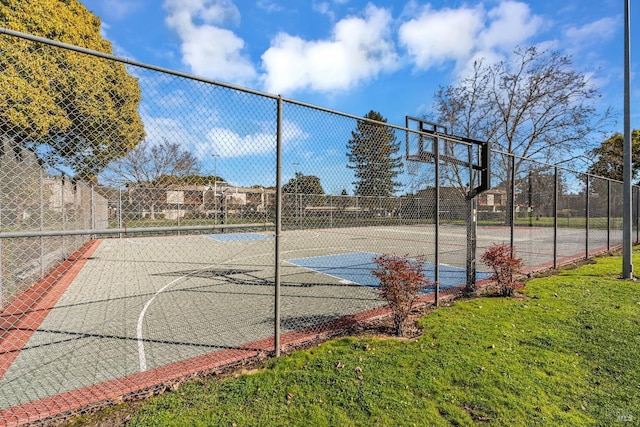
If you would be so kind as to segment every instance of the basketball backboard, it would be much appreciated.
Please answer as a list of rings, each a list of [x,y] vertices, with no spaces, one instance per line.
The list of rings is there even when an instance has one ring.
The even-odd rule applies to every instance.
[[[406,136],[406,161],[428,163],[442,162],[469,168],[479,174],[479,185],[470,189],[466,197],[470,199],[490,188],[490,147],[488,142],[450,135],[446,126],[420,118],[406,116],[406,126],[408,130]]]

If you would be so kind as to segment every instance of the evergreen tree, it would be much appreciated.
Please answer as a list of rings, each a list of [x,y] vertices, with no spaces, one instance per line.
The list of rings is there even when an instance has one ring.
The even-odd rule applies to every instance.
[[[379,198],[392,196],[400,185],[396,180],[402,169],[402,160],[398,153],[400,149],[400,144],[397,140],[393,129],[382,124],[387,121],[379,112],[371,111],[363,117],[368,120],[359,120],[356,128],[352,133],[352,138],[348,141],[347,146],[349,163],[346,167],[355,170],[355,196],[370,196]]]

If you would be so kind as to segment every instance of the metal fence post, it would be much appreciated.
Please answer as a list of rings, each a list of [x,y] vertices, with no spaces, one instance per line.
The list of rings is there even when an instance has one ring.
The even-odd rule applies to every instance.
[[[333,228],[333,198],[330,194],[329,196],[330,208],[330,228]]]
[[[180,227],[180,208],[179,195],[176,195],[176,226],[179,227]],[[180,233],[178,230],[178,235],[180,235]]]
[[[474,292],[476,288],[476,259],[477,237],[477,197],[472,197],[468,199],[468,212],[467,235],[467,281],[466,292]]]
[[[40,215],[39,223],[40,231],[43,231],[44,226],[44,222],[43,218],[44,214],[44,202],[43,173],[42,166],[39,166],[39,217]],[[40,237],[40,278],[43,278],[45,274],[44,257],[44,237]]]
[[[94,188],[93,183],[90,187],[90,229],[93,230],[96,228],[95,223],[95,203],[94,192]],[[92,235],[91,238],[95,240],[96,235]]]
[[[61,224],[63,232],[66,228],[65,207],[65,177],[66,176],[62,175],[60,180],[61,184]],[[66,256],[66,247],[65,236],[62,236],[62,250],[64,255]]]
[[[511,167],[510,174],[510,181],[511,179],[510,188],[510,199],[511,211],[509,212],[510,216],[510,236],[511,256],[513,256],[514,238],[515,216],[515,209],[516,211],[515,202],[515,156],[510,154],[509,163]]]
[[[585,195],[586,193],[585,202],[585,236],[586,234],[585,241],[585,258],[587,259],[589,256],[589,228],[590,212],[589,214],[590,206],[590,199],[589,194],[590,192],[589,177],[588,175],[586,180]]]
[[[610,244],[611,236],[611,181],[607,179],[607,251],[610,251],[611,247],[611,242]]]
[[[120,186],[118,189],[118,218],[117,216],[118,224],[118,228],[122,229],[122,189]],[[122,238],[122,233],[120,233],[118,237]]]
[[[467,197],[468,201],[468,212],[467,235],[467,261],[466,265],[467,273],[467,279],[466,292],[472,292],[476,290],[476,259],[477,237],[477,196],[469,197],[470,193]],[[469,193],[473,187],[474,189],[474,172],[472,164],[473,153],[471,145],[468,149],[469,179]]]
[[[439,267],[440,227],[440,171],[439,142],[435,137],[433,150],[435,157],[435,213],[434,217],[435,221],[435,238],[434,245],[435,243],[434,260],[434,279],[435,283],[434,298],[435,307],[438,307],[439,303],[439,293],[440,271]]]
[[[557,266],[558,252],[558,221],[559,185],[559,175],[558,166],[554,166],[554,194],[553,211],[554,215],[553,222],[553,268],[556,269],[558,265]]]
[[[280,357],[280,291],[281,273],[280,269],[281,257],[280,249],[281,237],[281,220],[282,198],[281,172],[282,166],[282,109],[282,98],[280,95],[277,100],[276,149],[276,210],[275,255],[275,278],[274,282],[275,286],[274,293],[274,345],[275,357]]]
[[[636,187],[636,243],[640,241],[640,187]]]

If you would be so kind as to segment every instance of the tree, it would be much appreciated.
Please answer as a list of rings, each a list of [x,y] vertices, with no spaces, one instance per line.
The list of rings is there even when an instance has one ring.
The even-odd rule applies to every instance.
[[[295,177],[289,180],[283,187],[283,193],[308,194],[316,194],[321,195],[325,194],[319,179],[317,176],[306,176],[299,172],[295,172]]]
[[[155,145],[146,139],[134,149],[128,152],[125,157],[112,161],[104,175],[106,184],[117,186],[127,185],[131,191],[135,192],[135,200],[139,203],[150,208],[151,219],[155,219],[154,205],[159,204],[167,203],[167,192],[163,189],[175,186],[201,184],[200,178],[194,180],[194,177],[199,176],[199,160],[189,151],[184,149],[178,144],[165,140],[161,143]],[[138,211],[138,206],[133,208]]]
[[[610,116],[609,109],[599,118],[595,104],[600,95],[597,89],[586,76],[573,69],[570,57],[554,52],[529,46],[529,49],[516,48],[512,61],[503,61],[491,66],[478,61],[474,64],[473,74],[446,88],[440,88],[435,97],[435,104],[439,122],[449,127],[454,134],[491,142],[494,149],[522,157],[551,161],[561,160],[570,154],[576,143],[584,144],[586,139],[603,125]]]
[[[306,176],[299,172],[295,172],[295,177],[289,180],[282,188],[283,193],[288,193],[295,196],[284,197],[285,204],[285,209],[295,212],[295,216],[302,216],[306,206],[320,204],[325,193],[321,185],[319,177],[313,176]],[[318,195],[315,197],[311,196],[303,197],[302,195]]]
[[[610,109],[599,115],[595,107],[600,93],[586,76],[574,70],[570,58],[551,51],[530,47],[525,49],[516,48],[512,60],[500,62],[494,65],[487,65],[482,61],[475,62],[472,73],[453,85],[439,89],[435,96],[435,107],[439,121],[457,135],[491,142],[492,148],[515,156],[497,156],[492,166],[496,172],[504,175],[508,191],[510,191],[511,173],[517,175],[526,158],[532,158],[548,162],[559,161],[573,156],[572,151],[578,143],[583,147],[589,137],[610,119]],[[508,211],[512,209],[508,195]]]
[[[588,169],[589,173],[595,175],[620,181],[623,181],[623,154],[624,136],[620,133],[616,133],[607,139],[598,147],[592,150],[591,154],[597,158]],[[640,167],[640,130],[637,129],[632,132],[631,138],[632,148],[632,174],[633,180],[637,178]]]
[[[199,161],[193,154],[176,143],[172,143],[165,139],[161,144],[154,144],[147,140],[143,141],[134,149],[128,152],[125,157],[113,161],[109,166],[105,175],[106,182],[111,185],[138,185],[163,188],[173,185],[202,184],[202,178],[192,179],[199,174]]]
[[[355,188],[354,195],[359,196],[370,196],[378,198],[391,197],[400,185],[396,180],[402,169],[402,157],[397,155],[400,149],[400,144],[397,140],[393,129],[383,124],[387,121],[379,112],[371,111],[363,117],[367,120],[358,120],[355,130],[351,132],[352,136],[347,145],[349,163],[347,167],[355,171]],[[376,200],[371,202],[377,204]]]
[[[141,97],[137,79],[129,75],[122,63],[98,59],[88,55],[4,35],[0,39],[0,132],[11,139],[14,145],[31,148],[50,165],[64,166],[72,170],[77,177],[95,182],[97,175],[114,159],[120,158],[144,139],[144,127],[137,110]],[[107,53],[112,53],[111,44],[100,36],[100,20],[76,0],[2,0],[0,4],[0,26]]]

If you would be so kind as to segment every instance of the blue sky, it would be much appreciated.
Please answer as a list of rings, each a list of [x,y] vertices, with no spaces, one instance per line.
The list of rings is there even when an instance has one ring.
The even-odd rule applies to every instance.
[[[115,54],[136,60],[303,101],[360,116],[373,109],[382,113],[390,123],[403,125],[405,115],[420,116],[430,112],[434,92],[441,86],[449,85],[465,72],[476,58],[495,61],[508,58],[514,47],[539,44],[572,56],[574,67],[590,77],[602,93],[601,108],[612,107],[618,120],[610,131],[622,131],[623,95],[623,62],[624,0],[506,1],[495,0],[477,1],[437,0],[432,1],[290,0],[82,0],[86,7],[102,19],[104,36],[113,42]],[[632,34],[632,71],[637,70],[639,47]],[[632,127],[637,127],[640,103],[636,100],[632,105]],[[631,16],[632,26],[640,21],[640,8],[634,8]],[[639,95],[638,86],[632,81],[632,94]]]

